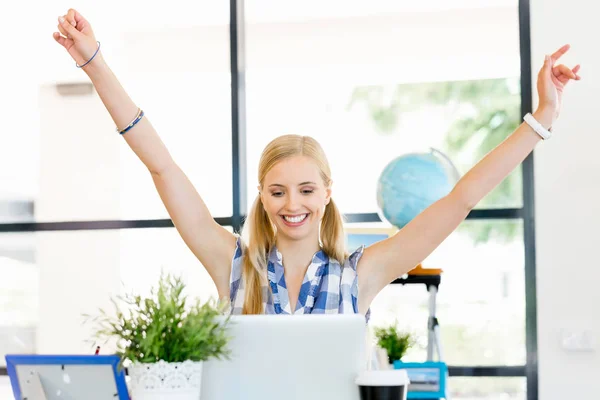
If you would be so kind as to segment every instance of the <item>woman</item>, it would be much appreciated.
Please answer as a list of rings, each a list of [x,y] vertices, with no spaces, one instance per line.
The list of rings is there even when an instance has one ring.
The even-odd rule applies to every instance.
[[[318,143],[310,137],[287,135],[274,139],[265,149],[260,160],[258,178],[258,194],[244,228],[249,234],[248,245],[216,223],[198,193],[173,159],[147,118],[129,97],[104,60],[90,24],[78,13],[72,9],[59,18],[58,31],[54,36],[91,80],[121,134],[152,175],[155,185],[176,228],[188,246],[208,271],[217,288],[219,297],[231,300],[231,313],[258,314],[353,313],[367,314],[372,300],[389,283],[412,269],[429,255],[466,217],[470,210],[524,160],[539,141],[550,136],[549,130],[558,116],[564,88],[570,80],[579,80],[579,64],[572,69],[554,63],[570,48],[566,44],[546,59],[538,75],[537,88],[540,106],[509,137],[468,172],[447,196],[433,204],[392,237],[366,248],[362,247],[349,255],[345,251],[342,218],[332,198],[330,169],[326,157]]]

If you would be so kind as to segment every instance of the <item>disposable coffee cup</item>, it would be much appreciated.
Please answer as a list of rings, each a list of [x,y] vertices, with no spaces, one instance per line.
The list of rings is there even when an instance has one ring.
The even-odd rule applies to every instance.
[[[363,371],[356,380],[356,384],[359,386],[360,400],[406,400],[408,387],[410,382],[406,370],[400,369],[395,370],[375,370]]]

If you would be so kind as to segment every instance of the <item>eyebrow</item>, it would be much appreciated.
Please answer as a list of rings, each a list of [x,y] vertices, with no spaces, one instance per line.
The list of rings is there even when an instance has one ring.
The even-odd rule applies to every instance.
[[[309,184],[316,185],[316,183],[315,182],[307,181],[299,184],[298,186],[308,185]],[[272,184],[268,186],[271,187],[285,187],[285,185],[279,184]]]

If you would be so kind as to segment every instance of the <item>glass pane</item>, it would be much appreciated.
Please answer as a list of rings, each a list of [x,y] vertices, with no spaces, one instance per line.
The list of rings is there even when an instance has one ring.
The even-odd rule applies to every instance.
[[[187,295],[205,300],[218,298],[215,286],[207,272],[187,247],[174,228],[147,229],[48,232],[0,234],[0,275],[4,277],[0,282],[0,365],[4,365],[5,353],[84,353],[91,352],[92,326],[84,323],[83,313],[96,314],[101,307],[112,310],[110,298],[125,292],[134,292],[148,296],[151,287],[157,284],[161,271],[177,274],[183,278],[187,286]]]
[[[465,377],[455,377],[449,379],[448,385],[451,398],[457,400],[526,400],[526,377],[503,377],[499,378]]]
[[[31,353],[36,351],[36,329],[39,323],[39,299],[40,270],[36,258],[36,246],[35,235],[31,233],[24,234],[0,234],[0,296],[0,365],[5,365],[4,355],[8,353]]]
[[[116,132],[111,119],[90,85],[87,76],[75,67],[70,57],[50,38],[58,12],[68,11],[37,0],[35,7],[41,9],[31,22],[32,28],[22,37],[20,46],[15,46],[13,53],[22,55],[20,68],[7,65],[0,79],[3,89],[0,94],[0,105],[11,112],[12,118],[6,119],[0,139],[0,222],[108,219],[137,219],[168,218],[147,170]],[[176,0],[167,8],[138,1],[124,3],[110,0],[101,6],[91,4],[80,10],[93,26],[105,58],[134,101],[145,111],[175,159],[196,187],[215,216],[230,216],[232,207],[231,174],[230,81],[229,48],[229,2],[193,2]],[[26,13],[31,5],[15,5],[14,15]],[[144,9],[144,18],[130,18]],[[6,34],[17,28],[9,23]],[[44,69],[39,68],[39,60],[44,60]],[[23,45],[31,50],[24,54]],[[119,9],[117,15],[110,10]]]
[[[463,174],[491,146],[501,141],[520,119],[518,10],[516,1],[494,2],[493,6],[461,2],[444,2],[440,8],[403,2],[378,2],[346,7],[346,2],[334,1],[324,8],[314,2],[297,2],[287,13],[282,5],[268,9],[259,1],[247,1],[247,56],[248,172],[249,202],[254,201],[258,159],[265,145],[278,135],[292,133],[314,136],[323,145],[332,166],[335,198],[343,212],[376,212],[376,180],[386,164],[399,155],[434,147],[448,153]],[[480,205],[488,207],[519,206],[522,201],[517,172],[508,185]],[[479,119],[487,119],[487,124],[476,130]]]
[[[439,268],[443,270],[441,283],[437,297],[437,316],[439,320],[444,360],[450,365],[524,365],[526,359],[525,330],[524,251],[522,221],[466,221],[429,257],[422,263],[425,268]],[[376,298],[372,304],[372,326],[386,325],[397,320],[401,328],[415,334],[418,344],[407,353],[405,361],[424,361],[426,357],[428,306],[429,295],[424,284],[416,285],[389,285]]]
[[[370,163],[371,168],[378,167],[379,174],[387,164],[399,155],[398,149],[414,149],[411,151],[423,151],[427,146],[440,150],[450,158],[461,176],[511,134],[521,124],[520,109],[520,87],[518,78],[491,79],[435,82],[424,82],[409,84],[361,86],[355,88],[352,94],[350,108],[359,107],[369,115],[375,135],[385,137],[378,152],[379,162]],[[520,165],[496,188],[477,204],[476,208],[522,207],[522,171]],[[379,176],[374,171],[372,176]]]

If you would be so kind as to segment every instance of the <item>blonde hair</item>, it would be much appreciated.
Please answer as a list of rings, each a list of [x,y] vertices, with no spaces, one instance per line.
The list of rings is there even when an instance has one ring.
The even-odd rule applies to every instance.
[[[245,290],[245,296],[243,308],[243,314],[263,314],[263,300],[262,287],[267,281],[266,271],[269,254],[275,243],[276,231],[264,208],[259,194],[255,200],[244,225],[244,236],[248,238],[248,245],[244,252],[242,277]],[[295,156],[305,156],[313,160],[318,167],[325,186],[329,188],[332,182],[329,164],[322,148],[316,140],[308,136],[290,135],[284,135],[273,140],[265,148],[260,158],[258,172],[258,181],[261,188],[267,173],[279,162],[287,158]],[[320,229],[320,238],[323,250],[329,257],[342,262],[347,256],[345,242],[342,215],[331,198],[325,209]]]

